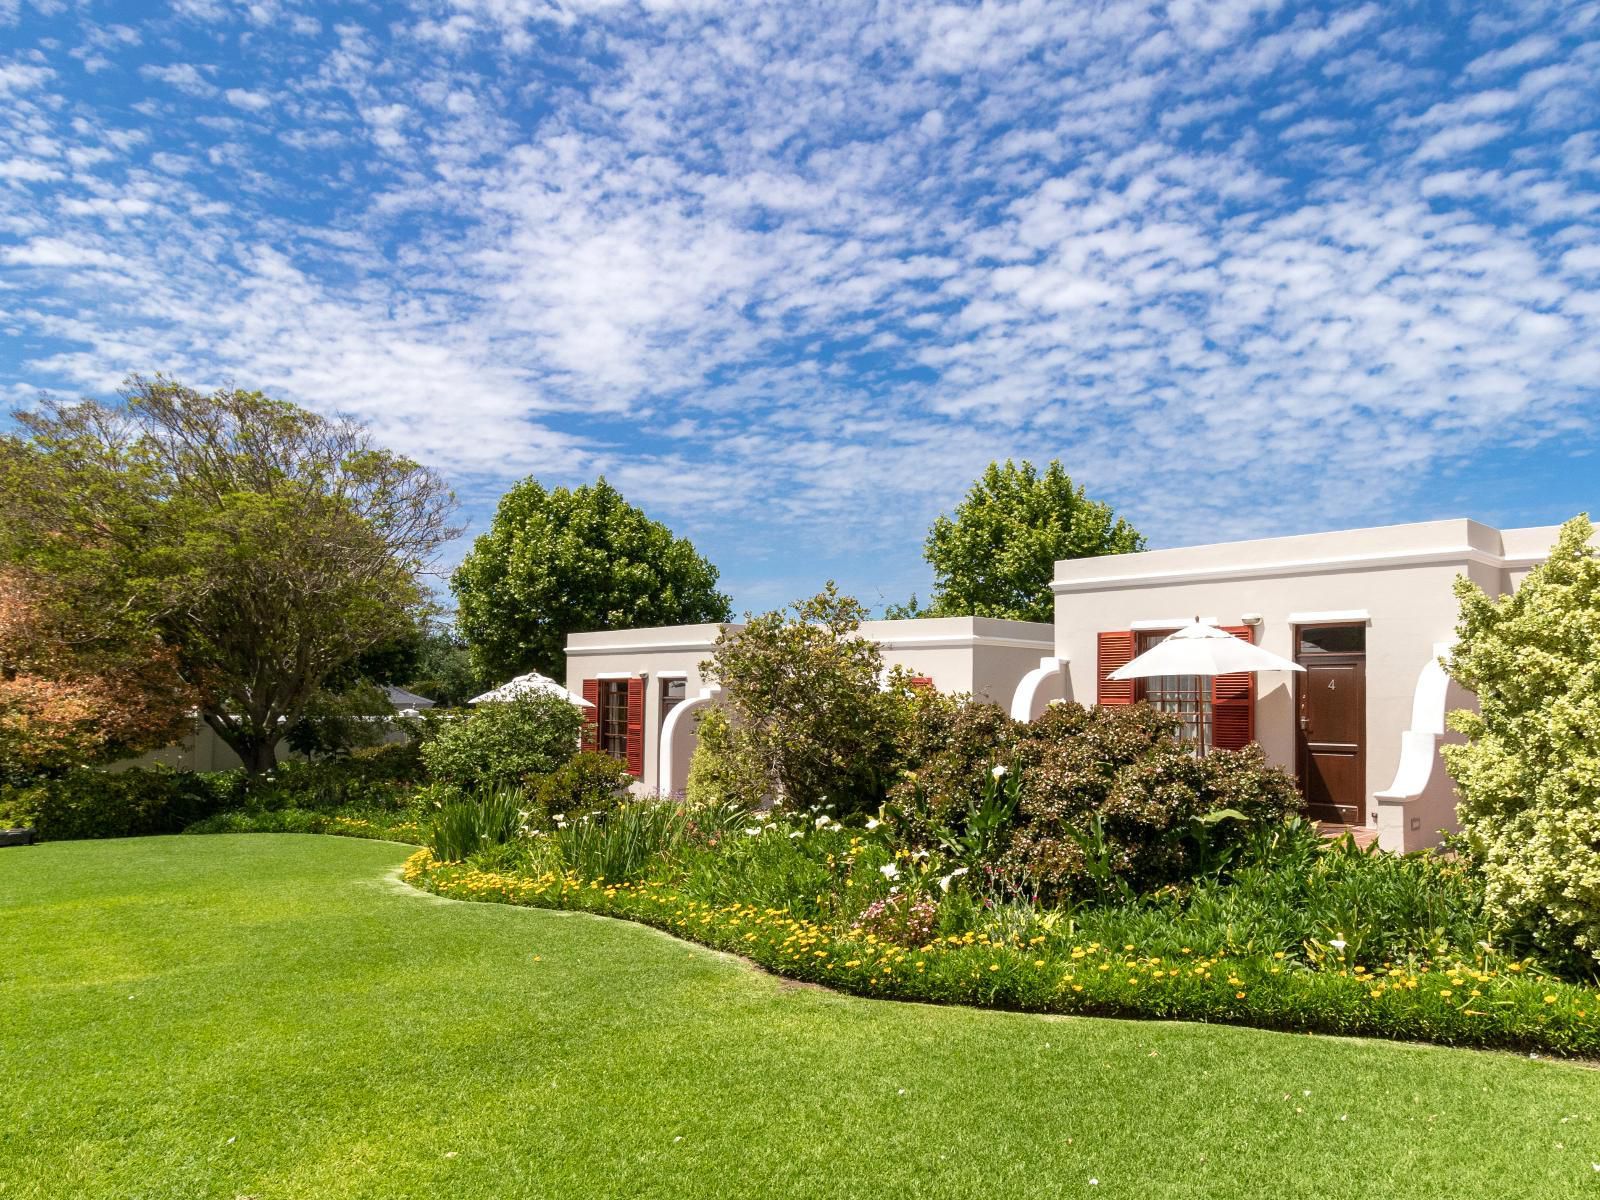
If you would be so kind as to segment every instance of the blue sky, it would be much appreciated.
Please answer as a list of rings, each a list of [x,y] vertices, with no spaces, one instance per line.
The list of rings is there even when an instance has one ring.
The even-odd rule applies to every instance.
[[[920,538],[992,457],[1055,458],[1162,546],[1465,514],[1501,524],[1553,523],[1595,503],[1600,360],[1600,3],[1293,5],[1262,0],[951,5],[472,0],[326,5],[290,0],[0,0],[0,400],[24,405],[43,393],[109,395],[127,372],[162,370],[200,386],[230,381],[369,422],[386,442],[442,469],[480,530],[504,486],[526,474],[569,485],[603,474],[717,561],[738,607],[770,607],[834,577],[872,605],[928,589]]]

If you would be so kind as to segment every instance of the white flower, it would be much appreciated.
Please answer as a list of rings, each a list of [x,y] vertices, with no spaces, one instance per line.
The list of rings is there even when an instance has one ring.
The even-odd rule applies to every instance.
[[[1347,943],[1344,939],[1336,938],[1330,941],[1331,946],[1338,951],[1342,952],[1347,947]]]
[[[1002,778],[1008,773],[1008,769],[1003,765],[997,765],[991,769],[991,776],[997,780]]]
[[[828,827],[829,831],[837,833],[841,831],[842,827],[839,823],[836,822]]]
[[[880,873],[884,875],[887,879],[896,879],[899,873],[898,867],[894,863],[890,863],[880,868]]]
[[[791,840],[803,837],[803,831],[797,831],[790,832],[788,836]]]
[[[865,824],[865,829],[872,830],[877,828],[883,823],[876,818],[869,818]]]
[[[916,851],[911,854],[911,858],[918,861],[928,859],[929,853],[927,849],[923,848]]]
[[[749,836],[759,836],[763,830],[759,827],[746,827],[743,832]]]
[[[814,827],[819,829],[829,824],[831,818],[825,815],[815,818]]]
[[[942,891],[947,892],[953,880],[968,873],[968,868],[958,868],[938,880]]]

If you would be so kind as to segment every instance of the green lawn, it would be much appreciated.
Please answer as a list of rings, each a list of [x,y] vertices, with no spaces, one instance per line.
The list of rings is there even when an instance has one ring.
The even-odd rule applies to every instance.
[[[408,846],[304,835],[247,835],[63,843],[0,853],[0,1197],[332,1197],[707,1196],[1600,1197],[1600,1073],[1585,1066],[1482,1053],[1201,1026],[1050,1018],[858,1000],[789,984],[644,928],[586,916],[432,899],[393,881]]]

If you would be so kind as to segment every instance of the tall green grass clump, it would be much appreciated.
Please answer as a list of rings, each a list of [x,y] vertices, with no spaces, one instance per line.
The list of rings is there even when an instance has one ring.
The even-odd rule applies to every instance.
[[[434,819],[429,834],[428,844],[437,860],[450,862],[461,861],[487,847],[509,843],[519,834],[524,820],[523,798],[519,790],[502,788],[484,793],[478,797],[451,801],[441,807]]]

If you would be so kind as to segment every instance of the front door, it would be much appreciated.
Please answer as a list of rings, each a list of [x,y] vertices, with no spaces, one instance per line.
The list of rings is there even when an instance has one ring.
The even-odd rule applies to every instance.
[[[1298,769],[1308,817],[1348,825],[1364,824],[1365,796],[1365,681],[1364,626],[1305,627],[1297,631],[1297,660],[1307,669],[1297,677],[1298,707]]]

